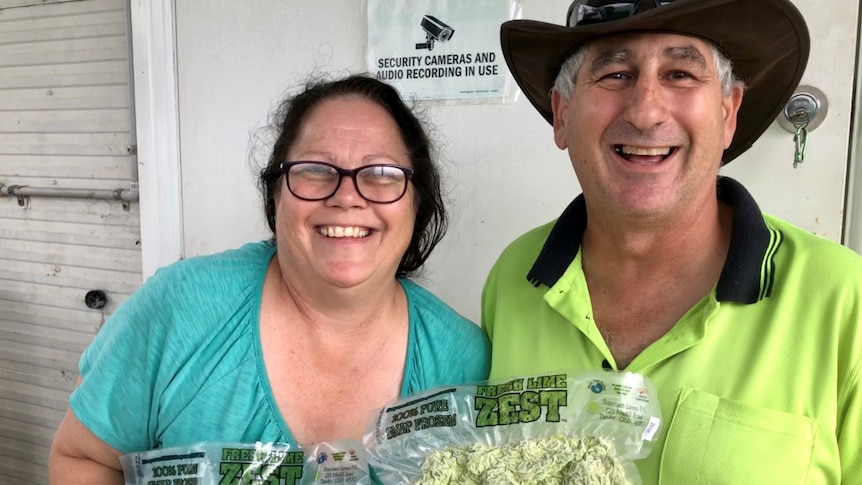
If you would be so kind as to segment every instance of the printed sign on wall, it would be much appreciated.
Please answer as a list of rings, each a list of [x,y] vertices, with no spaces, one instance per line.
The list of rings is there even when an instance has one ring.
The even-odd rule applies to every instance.
[[[516,16],[514,0],[484,0],[480,1],[442,0],[411,1],[407,0],[368,0],[368,54],[369,71],[379,78],[395,86],[407,98],[447,100],[488,99],[512,100],[517,89],[500,51],[499,32],[501,23]]]

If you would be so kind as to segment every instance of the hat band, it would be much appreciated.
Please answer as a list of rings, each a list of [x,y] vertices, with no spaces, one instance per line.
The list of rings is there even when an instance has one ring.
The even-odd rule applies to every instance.
[[[572,27],[600,23],[617,20],[629,17],[640,9],[641,0],[576,0],[570,5],[567,16],[567,26]],[[674,2],[674,0],[644,0],[652,4],[653,7],[662,7]]]

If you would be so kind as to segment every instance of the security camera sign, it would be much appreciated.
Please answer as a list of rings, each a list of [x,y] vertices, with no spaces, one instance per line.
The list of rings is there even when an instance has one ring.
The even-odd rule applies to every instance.
[[[502,22],[517,17],[515,0],[486,0],[474,1],[452,0],[368,0],[368,55],[369,71],[380,79],[393,85],[406,97],[424,100],[512,100],[517,89],[505,63],[499,47],[499,29]]]

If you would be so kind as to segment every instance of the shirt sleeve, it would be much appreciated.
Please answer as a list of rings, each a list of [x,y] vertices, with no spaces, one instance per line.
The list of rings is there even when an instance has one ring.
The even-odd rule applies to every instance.
[[[860,373],[862,373],[862,359],[857,364],[844,394],[844,398],[840,402],[844,402],[843,417],[840,427],[837,431],[841,467],[842,483],[855,483],[862,474],[862,386],[860,386]]]
[[[105,323],[80,359],[79,366],[82,382],[70,397],[70,407],[78,419],[98,437],[123,453],[152,448],[154,444],[153,426],[157,420],[157,407],[153,405],[155,387],[160,365],[166,365],[160,358],[164,353],[166,341],[166,330],[173,324],[170,309],[173,305],[169,282],[174,269],[168,267],[158,271],[122,304]]]

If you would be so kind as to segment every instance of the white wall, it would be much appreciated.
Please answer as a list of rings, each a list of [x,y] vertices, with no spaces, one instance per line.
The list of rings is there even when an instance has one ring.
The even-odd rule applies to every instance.
[[[252,168],[248,159],[249,139],[255,129],[265,124],[268,112],[286,90],[302,82],[309,72],[342,73],[365,70],[366,23],[360,2],[332,0],[257,0],[249,3],[232,0],[184,0],[176,2],[177,43],[185,249],[185,256],[214,252],[267,236]],[[478,321],[480,289],[487,271],[505,244],[529,228],[554,218],[579,189],[565,155],[554,147],[549,127],[523,98],[514,104],[430,106],[427,112],[440,155],[450,202],[451,228],[441,245],[435,250],[420,281],[468,317]],[[533,15],[538,10],[564,14],[569,1],[555,0],[526,11]]]
[[[365,70],[366,23],[361,1],[351,0],[175,0],[183,209],[184,255],[189,256],[214,252],[267,236],[248,152],[251,133],[266,123],[266,116],[285,90],[302,82],[309,72],[344,73]],[[428,110],[441,156],[452,217],[450,232],[429,260],[423,283],[472,320],[478,321],[480,292],[487,271],[505,245],[526,230],[554,218],[580,190],[565,153],[556,150],[550,128],[522,96],[513,104],[430,105]],[[857,4],[841,1],[840,12],[812,27],[813,58],[820,57],[829,69],[810,65],[803,82],[819,87],[830,96],[830,118],[811,135],[807,165],[792,170],[792,135],[774,125],[749,154],[731,164],[730,173],[751,187],[765,209],[833,239],[839,240],[842,204],[843,173],[847,150],[853,73],[853,48],[827,55],[838,37],[846,46],[855,46]],[[522,0],[523,17],[561,23],[570,0]],[[797,0],[804,14],[819,19],[817,0]],[[780,148],[773,150],[763,144],[771,143]]]

